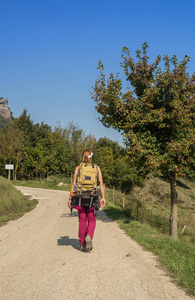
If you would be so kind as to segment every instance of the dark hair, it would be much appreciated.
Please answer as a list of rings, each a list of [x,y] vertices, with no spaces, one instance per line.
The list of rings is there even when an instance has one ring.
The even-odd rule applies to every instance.
[[[86,163],[90,163],[92,160],[93,159],[88,157],[90,154],[91,156],[91,151],[89,150],[84,150],[82,153],[82,161]]]

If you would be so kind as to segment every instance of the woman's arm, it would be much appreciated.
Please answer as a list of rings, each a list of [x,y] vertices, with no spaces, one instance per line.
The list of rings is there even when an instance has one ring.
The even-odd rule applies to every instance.
[[[73,181],[71,187],[70,195],[68,203],[68,207],[71,208],[71,203],[72,195],[71,197],[73,190],[74,192],[74,186],[76,182],[77,176],[78,171],[80,166],[77,166],[75,169]]]
[[[101,170],[98,165],[97,167],[99,174],[99,179],[101,190],[101,198],[100,203],[102,209],[105,205],[104,190],[103,178],[102,175]]]

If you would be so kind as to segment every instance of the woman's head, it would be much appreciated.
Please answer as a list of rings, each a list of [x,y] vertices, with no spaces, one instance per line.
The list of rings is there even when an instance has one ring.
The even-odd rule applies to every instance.
[[[92,159],[92,157],[93,153],[89,150],[84,150],[82,153],[82,161],[86,163],[91,163]]]

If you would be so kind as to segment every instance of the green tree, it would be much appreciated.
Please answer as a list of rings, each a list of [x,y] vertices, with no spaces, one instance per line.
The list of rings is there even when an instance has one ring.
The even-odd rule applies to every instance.
[[[126,78],[131,84],[131,90],[129,87],[126,92],[122,92],[122,80],[116,75],[110,74],[109,79],[106,81],[101,60],[99,63],[100,75],[96,81],[93,90],[92,97],[96,103],[96,109],[102,116],[100,119],[103,124],[108,127],[112,127],[122,132],[126,140],[126,144],[129,148],[129,154],[145,173],[152,172],[159,175],[163,175],[169,178],[171,190],[171,204],[170,231],[171,235],[174,239],[178,239],[177,228],[177,203],[176,180],[177,176],[194,176],[195,170],[195,156],[194,158],[195,143],[195,75],[190,76],[187,72],[187,64],[190,58],[186,55],[180,63],[175,55],[171,58],[167,55],[163,56],[164,65],[159,55],[153,64],[149,64],[149,58],[147,54],[148,44],[145,42],[142,46],[142,50],[137,50],[137,62],[133,59],[128,48],[124,47],[122,55],[123,62],[121,64],[125,72]]]
[[[74,168],[72,162],[72,152],[71,145],[69,139],[69,135],[66,130],[59,125],[54,128],[54,131],[52,135],[53,140],[52,149],[53,157],[51,165],[51,171],[55,173],[63,173],[67,176],[71,176],[69,175],[74,172]]]
[[[114,165],[113,152],[111,148],[107,146],[103,147],[100,147],[95,150],[94,161],[100,168],[101,170],[104,182],[107,186],[113,186],[114,178],[113,173],[114,169]]]
[[[94,146],[95,148],[96,141],[95,137],[91,135],[86,135],[83,129],[79,128],[79,126],[74,124],[72,121],[71,123],[69,123],[66,129],[66,131],[68,135],[71,147],[72,159],[72,160],[74,164],[74,169],[81,161],[82,156],[81,158],[82,151],[86,150],[87,149],[91,150],[93,152]]]
[[[33,128],[33,122],[30,118],[30,115],[31,114],[27,115],[27,111],[28,110],[24,109],[22,114],[21,114],[19,118],[14,119],[15,125],[19,130],[23,132],[25,137],[29,137],[31,135]]]
[[[25,110],[22,115],[17,119],[15,119],[16,125],[20,130],[22,132],[24,137],[23,146],[26,150],[26,155],[21,164],[19,170],[19,177],[26,178],[30,178],[35,176],[43,178],[48,172],[50,168],[49,164],[50,156],[52,149],[51,142],[51,136],[52,132],[51,127],[46,124],[40,123],[42,124],[34,124],[30,119],[30,114],[28,117]]]
[[[116,189],[120,189],[121,191],[125,193],[129,193],[135,185],[139,185],[141,184],[143,179],[140,175],[139,177],[139,172],[137,169],[135,164],[129,158],[129,156],[125,155],[121,155],[121,156],[117,158],[114,162],[114,185]]]
[[[118,184],[114,187],[119,187],[119,185],[116,181],[115,178],[114,167],[116,160],[120,157],[123,148],[119,146],[118,142],[113,141],[108,138],[104,137],[105,138],[100,138],[95,145],[93,161],[100,167],[103,175],[104,181],[104,183],[108,186],[113,186],[116,184]]]
[[[14,177],[16,180],[16,176],[19,164],[24,156],[25,156],[25,149],[23,145],[23,143],[24,139],[23,134],[19,129],[15,127],[15,123],[14,122],[9,126],[4,129],[5,130],[0,131],[0,157],[9,164],[14,164],[15,169],[14,172]]]
[[[106,137],[102,138],[100,138],[95,145],[94,155],[96,150],[96,149],[104,147],[108,147],[112,149],[113,154],[113,158],[116,159],[121,155],[123,149],[118,143],[118,142],[113,141],[110,139]]]

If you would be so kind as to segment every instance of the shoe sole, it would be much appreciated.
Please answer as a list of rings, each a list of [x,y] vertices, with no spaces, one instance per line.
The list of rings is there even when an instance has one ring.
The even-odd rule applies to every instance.
[[[87,235],[85,239],[86,243],[86,249],[87,251],[91,251],[92,249],[92,239],[90,235]]]

